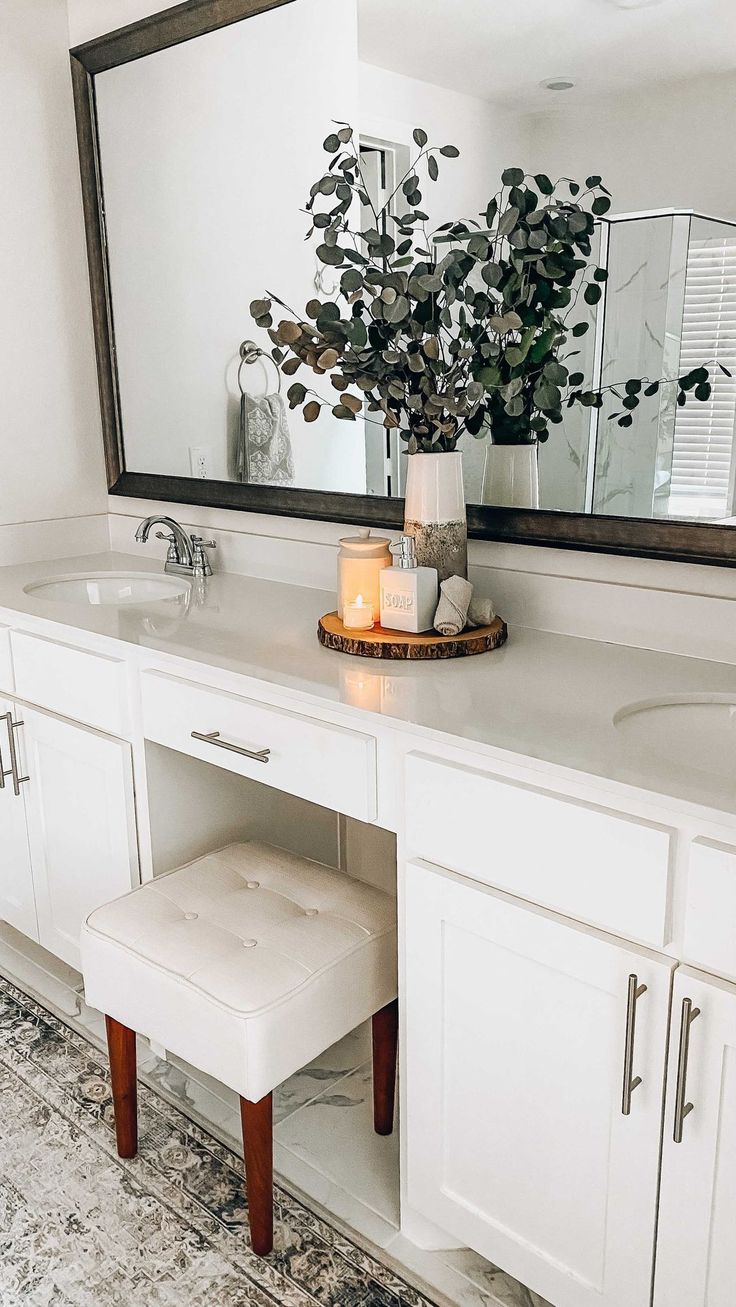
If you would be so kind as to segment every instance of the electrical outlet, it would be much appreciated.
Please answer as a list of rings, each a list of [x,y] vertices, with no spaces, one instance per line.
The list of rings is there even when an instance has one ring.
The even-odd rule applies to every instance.
[[[210,446],[196,446],[189,449],[191,475],[196,478],[203,479],[210,479],[211,454]]]

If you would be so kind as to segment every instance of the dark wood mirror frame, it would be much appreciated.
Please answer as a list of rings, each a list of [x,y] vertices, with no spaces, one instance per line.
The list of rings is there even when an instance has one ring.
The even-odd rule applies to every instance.
[[[288,3],[294,0],[190,0],[70,50],[81,174],[100,401],[108,483],[111,494],[279,515],[398,528],[403,522],[403,500],[385,497],[258,486],[134,472],[125,469],[122,425],[116,361],[95,96],[95,76],[101,72]],[[468,527],[471,537],[511,542],[728,566],[736,564],[736,529],[732,527],[551,511],[468,505]]]

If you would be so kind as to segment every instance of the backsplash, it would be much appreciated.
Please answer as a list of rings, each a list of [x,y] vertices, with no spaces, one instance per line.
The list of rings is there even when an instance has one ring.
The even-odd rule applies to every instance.
[[[469,542],[470,577],[480,593],[491,596],[508,623],[587,638],[736,664],[736,572],[732,569],[482,541]],[[169,512],[189,528],[207,528],[218,540],[212,563],[216,569],[334,591],[338,538],[354,529],[341,524],[116,498],[110,500],[110,545],[116,551],[128,553],[145,549],[151,558],[161,558],[161,543],[153,539],[145,547],[134,543],[135,528],[141,518],[154,511]]]

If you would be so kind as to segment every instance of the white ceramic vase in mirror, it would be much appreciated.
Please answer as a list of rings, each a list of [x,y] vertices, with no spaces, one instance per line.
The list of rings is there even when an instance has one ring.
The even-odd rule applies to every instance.
[[[536,443],[511,445],[493,444],[489,442],[487,446],[483,480],[482,503],[494,506],[537,509],[539,504],[538,447]]]

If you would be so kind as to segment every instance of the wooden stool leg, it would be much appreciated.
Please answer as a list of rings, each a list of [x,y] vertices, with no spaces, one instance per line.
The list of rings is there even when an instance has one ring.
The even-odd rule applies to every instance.
[[[138,1143],[137,1116],[136,1033],[110,1017],[105,1016],[114,1109],[117,1150],[120,1157],[131,1158],[136,1155]]]
[[[240,1098],[249,1220],[252,1248],[257,1255],[265,1256],[273,1250],[273,1174],[272,1097],[270,1093],[256,1103]]]
[[[379,1135],[391,1135],[393,1128],[398,1035],[398,1000],[394,1000],[374,1015],[372,1019],[374,1128]]]

